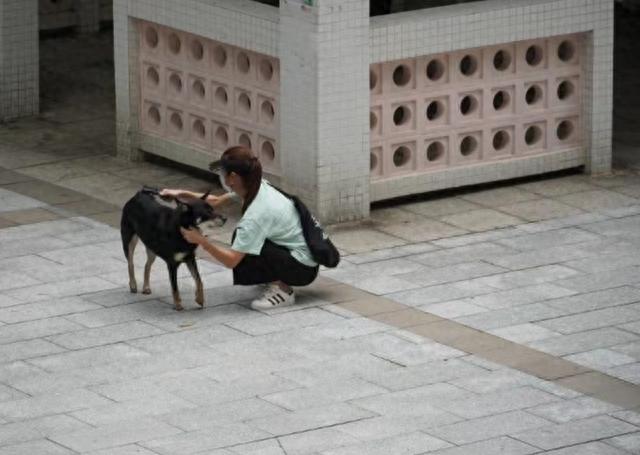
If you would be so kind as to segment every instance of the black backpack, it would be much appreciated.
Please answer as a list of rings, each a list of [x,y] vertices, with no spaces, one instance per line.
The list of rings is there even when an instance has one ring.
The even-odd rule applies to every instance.
[[[340,259],[340,255],[337,249],[324,231],[320,223],[311,213],[304,203],[296,196],[287,193],[279,188],[272,185],[277,190],[292,201],[299,215],[301,223],[304,238],[315,261],[326,267],[335,268],[339,263]]]

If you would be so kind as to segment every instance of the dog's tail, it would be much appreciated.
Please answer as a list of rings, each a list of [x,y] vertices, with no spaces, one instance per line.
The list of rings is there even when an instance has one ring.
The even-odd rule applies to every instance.
[[[121,220],[121,234],[123,250],[125,256],[128,260],[129,252],[129,246],[131,241],[135,234],[135,230],[127,218],[125,209],[123,213]]]

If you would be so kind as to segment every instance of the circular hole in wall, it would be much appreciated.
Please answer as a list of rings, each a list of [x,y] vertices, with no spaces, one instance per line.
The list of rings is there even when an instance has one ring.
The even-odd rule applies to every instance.
[[[372,153],[370,153],[370,170],[372,171],[376,169],[378,165],[378,159],[376,155]]]
[[[566,80],[561,82],[558,86],[557,91],[557,95],[560,100],[565,100],[570,98],[574,94],[575,88],[574,84],[570,81]]]
[[[444,110],[444,106],[441,101],[431,101],[428,105],[426,111],[426,115],[428,120],[433,121],[438,119],[443,116]]]
[[[250,137],[246,133],[242,133],[239,137],[238,141],[240,145],[250,149],[251,147],[252,146]]]
[[[152,48],[156,48],[157,47],[159,42],[159,38],[158,33],[156,29],[152,27],[147,27],[145,31],[145,41],[148,47]]]
[[[227,61],[227,52],[224,47],[220,46],[216,46],[213,52],[213,59],[215,64],[219,67],[223,67],[226,65]]]
[[[572,60],[575,54],[575,46],[572,41],[567,40],[563,40],[558,47],[557,52],[558,57],[561,61],[566,62]]]
[[[378,118],[376,114],[372,111],[370,111],[370,130],[374,131],[373,130],[377,127],[378,122]]]
[[[510,96],[508,92],[502,90],[498,90],[500,91],[496,92],[493,98],[493,106],[496,111],[500,111],[508,106],[510,102]]]
[[[205,126],[203,121],[199,119],[196,119],[193,123],[192,127],[195,134],[198,138],[202,139],[205,137],[206,131]]]
[[[181,41],[177,34],[173,33],[171,33],[168,38],[168,45],[169,49],[174,55],[179,53],[181,49]]]
[[[559,140],[564,141],[568,139],[572,136],[574,129],[573,123],[567,120],[563,120],[558,124],[556,132]]]
[[[216,104],[224,106],[227,105],[228,101],[228,95],[226,89],[222,87],[218,87],[215,92],[214,99]]]
[[[532,45],[527,48],[525,55],[525,59],[527,63],[531,66],[535,66],[539,65],[542,61],[543,57],[543,52],[542,48],[538,45]]]
[[[527,128],[525,132],[525,142],[528,146],[532,146],[536,144],[541,140],[542,136],[542,132],[541,128],[535,125],[532,125]]]
[[[192,85],[193,91],[199,98],[204,98],[205,96],[205,88],[204,83],[200,80],[195,80]]]
[[[493,64],[495,69],[499,71],[504,71],[508,69],[511,63],[511,55],[506,50],[500,50],[495,53],[493,60]]]
[[[171,74],[171,75],[169,79],[169,84],[173,92],[178,93],[182,92],[182,90],[183,86],[181,77],[178,74],[175,73]]]
[[[409,108],[405,106],[400,106],[395,109],[393,116],[393,121],[396,126],[400,126],[405,125],[410,121],[411,117],[411,112]]]
[[[260,72],[262,79],[266,81],[270,81],[273,77],[274,72],[274,68],[272,62],[267,59],[263,59],[260,64]]]
[[[436,141],[429,144],[426,151],[426,155],[427,161],[432,162],[437,161],[443,158],[444,154],[444,146],[441,141]]]
[[[158,85],[160,81],[160,77],[158,71],[153,67],[148,67],[146,75],[147,75],[147,81],[149,81],[152,85],[156,86]]]
[[[241,93],[239,96],[238,100],[238,104],[240,108],[245,115],[250,113],[251,109],[251,100],[249,96],[245,93]]]
[[[161,120],[161,117],[159,109],[155,106],[150,106],[147,113],[148,117],[156,126],[160,124]]]
[[[378,78],[377,74],[373,71],[370,70],[370,90],[374,90],[376,87],[378,82]]]
[[[263,118],[269,123],[273,121],[275,114],[275,110],[273,104],[268,100],[264,100],[261,106],[261,110]]]
[[[275,157],[275,149],[273,145],[270,141],[264,141],[261,147],[261,158],[268,162],[270,162],[274,161]]]
[[[478,67],[478,63],[476,57],[469,55],[465,55],[461,60],[459,66],[461,73],[466,76],[471,76],[477,71]]]
[[[220,126],[216,129],[214,136],[214,142],[216,147],[220,148],[224,148],[228,145],[229,137],[227,131],[224,127]]]
[[[477,110],[478,106],[478,102],[476,98],[472,95],[467,95],[462,98],[460,105],[460,112],[465,116],[473,113]]]
[[[409,162],[411,156],[411,152],[409,148],[405,146],[400,146],[394,151],[393,156],[393,163],[395,167],[401,167],[405,165]]]
[[[182,131],[183,127],[183,123],[182,116],[175,112],[171,114],[170,119],[170,123],[171,127],[174,131],[178,132]]]
[[[198,40],[193,40],[191,44],[191,54],[194,59],[199,61],[203,59],[204,55],[204,47],[202,43]]]
[[[432,59],[427,65],[426,70],[426,74],[428,79],[435,82],[439,80],[444,76],[445,68],[444,64],[441,60],[437,59]]]
[[[539,103],[541,100],[543,95],[542,88],[538,85],[533,85],[528,88],[525,94],[525,100],[528,105],[533,105]]]
[[[507,131],[501,130],[494,134],[493,138],[492,143],[494,150],[498,151],[502,150],[508,146],[510,141],[510,136]]]
[[[472,154],[477,150],[478,146],[478,142],[476,138],[472,136],[465,136],[460,144],[460,152],[462,156],[468,156]]]
[[[245,74],[249,73],[250,67],[251,65],[249,57],[245,52],[239,52],[237,58],[237,65],[238,69],[241,73]]]
[[[402,87],[406,85],[410,82],[411,78],[411,72],[410,68],[406,65],[400,65],[395,68],[392,77],[393,81],[396,86]]]

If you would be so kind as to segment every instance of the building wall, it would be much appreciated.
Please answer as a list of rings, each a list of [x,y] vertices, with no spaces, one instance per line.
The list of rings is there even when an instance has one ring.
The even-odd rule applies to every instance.
[[[382,179],[372,182],[371,197],[374,201],[404,195],[547,172],[584,164],[591,173],[609,172],[611,166],[613,17],[613,2],[598,0],[534,0],[525,4],[495,0],[389,15],[372,19],[370,39],[370,59],[372,63],[409,59],[419,56],[445,54],[460,50],[583,32],[581,130],[585,133],[580,147],[565,149],[554,154],[545,154],[500,162],[482,163],[445,169],[420,175],[407,175],[402,178]]]
[[[195,147],[163,139],[140,130],[138,114],[141,101],[138,21],[144,20],[200,37],[280,59],[280,138],[281,176],[275,180],[288,190],[299,194],[324,221],[342,221],[366,218],[371,201],[433,190],[546,172],[585,164],[589,172],[607,172],[611,163],[612,55],[613,0],[534,0],[527,2],[491,0],[368,18],[369,0],[313,0],[283,0],[279,9],[246,0],[184,0],[179,3],[169,0],[114,0],[114,11],[118,144],[119,155],[139,160],[142,150],[205,169],[212,156]],[[543,154],[505,161],[461,166],[432,173],[370,180],[369,85],[369,66],[373,64],[543,38],[579,33],[582,38],[580,131],[584,133],[579,145],[551,154]]]
[[[37,114],[39,107],[39,65],[37,0],[0,0],[0,121]]]

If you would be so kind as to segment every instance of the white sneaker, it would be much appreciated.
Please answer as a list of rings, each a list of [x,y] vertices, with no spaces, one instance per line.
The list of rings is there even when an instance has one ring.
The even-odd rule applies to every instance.
[[[266,310],[293,305],[295,302],[295,297],[293,290],[289,293],[280,289],[278,286],[274,285],[267,288],[267,289],[261,297],[252,301],[251,308],[255,310]]]

